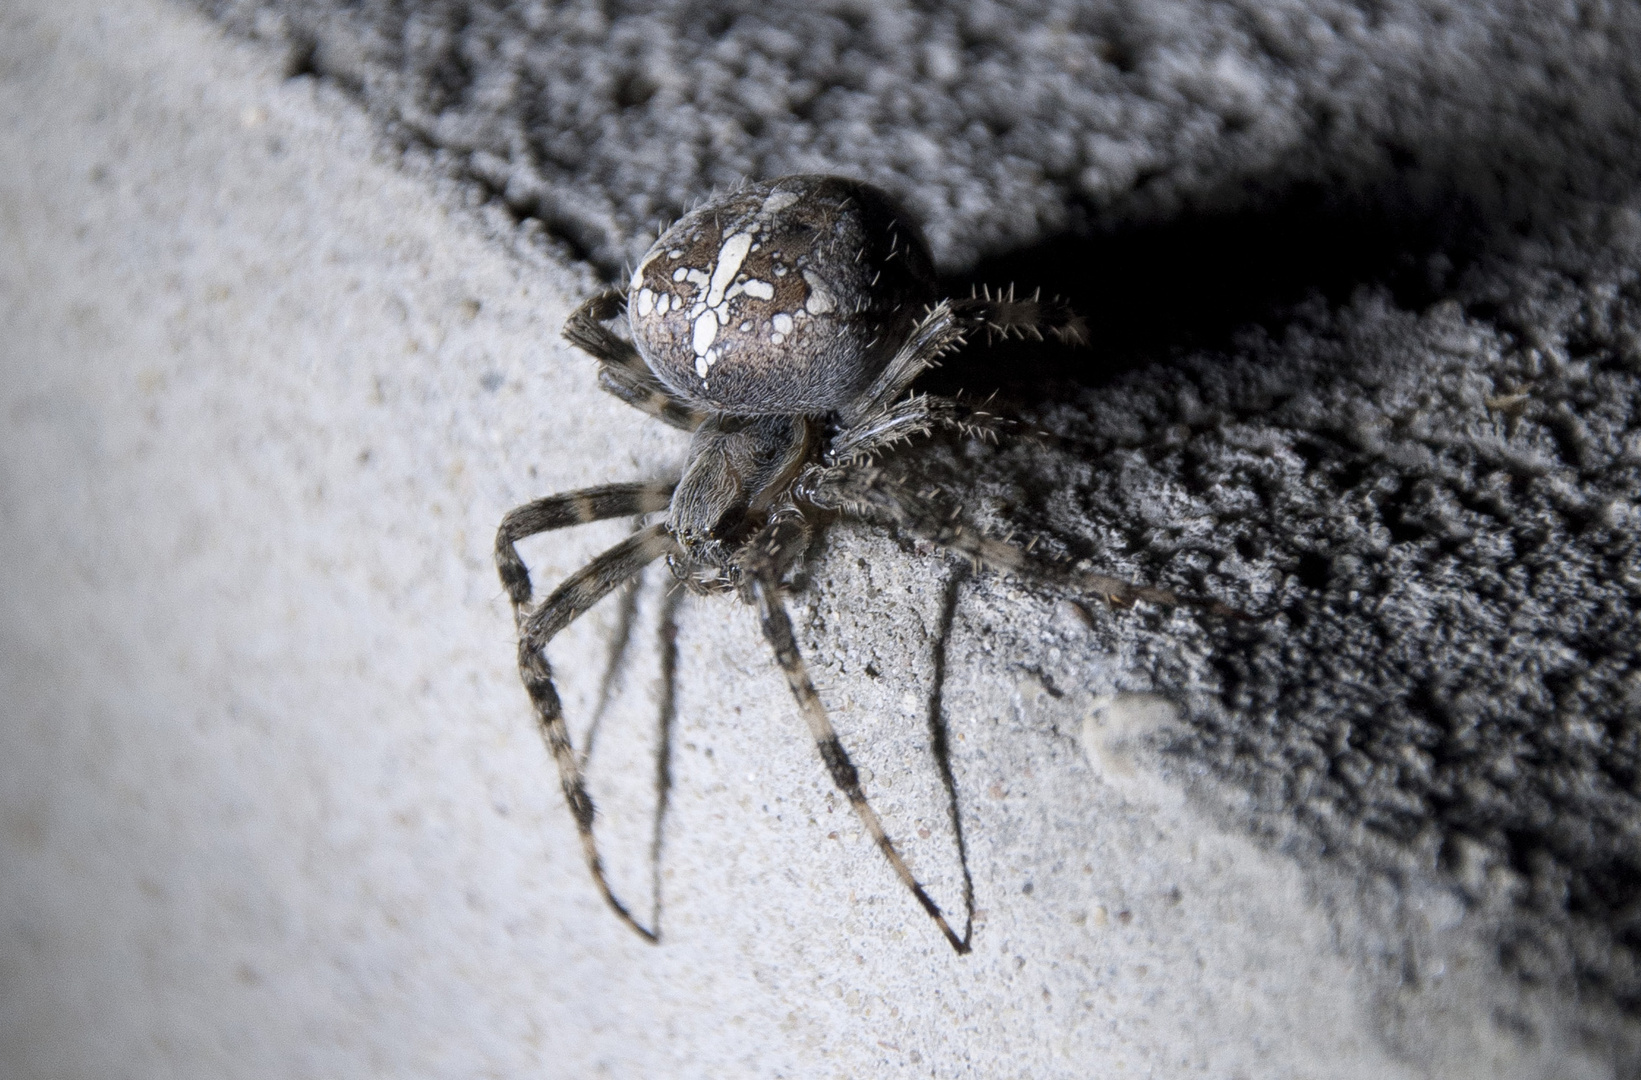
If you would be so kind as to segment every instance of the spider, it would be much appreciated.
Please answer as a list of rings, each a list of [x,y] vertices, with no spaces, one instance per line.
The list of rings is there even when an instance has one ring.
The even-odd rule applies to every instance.
[[[906,863],[872,807],[807,671],[782,596],[818,529],[837,518],[863,520],[918,537],[978,564],[1059,584],[1115,602],[1181,603],[1173,593],[1031,558],[1023,549],[975,531],[932,495],[911,490],[873,465],[896,445],[945,427],[970,436],[995,432],[999,419],[953,398],[909,393],[915,379],[976,330],[1086,342],[1084,321],[1062,302],[988,292],[965,299],[938,299],[931,255],[917,228],[883,191],[864,183],[823,175],[797,175],[751,185],[698,207],[666,230],[643,257],[624,292],[609,291],[584,302],[564,327],[565,338],[598,360],[600,388],[669,425],[694,433],[678,480],[613,484],[543,498],[509,511],[497,532],[495,562],[515,613],[520,671],[574,818],[591,878],[610,909],[647,941],[659,941],[658,928],[644,927],[615,895],[606,878],[594,836],[594,812],[544,650],[558,632],[657,558],[665,557],[675,577],[695,593],[731,592],[754,608],[826,769],[895,873],[959,954],[969,952],[971,932],[960,937]],[[667,512],[569,577],[537,606],[517,541],[547,531],[605,519]],[[625,314],[630,340],[609,327]]]

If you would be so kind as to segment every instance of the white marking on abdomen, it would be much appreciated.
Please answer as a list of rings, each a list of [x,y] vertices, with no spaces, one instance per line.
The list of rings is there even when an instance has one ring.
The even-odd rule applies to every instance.
[[[823,281],[811,271],[803,270],[803,276],[811,291],[805,303],[805,307],[809,313],[816,315],[824,314],[834,309],[835,305],[834,299]]]
[[[696,319],[694,325],[692,343],[694,352],[699,356],[704,356],[714,341],[718,330],[718,320],[716,314],[710,310],[700,314]]]
[[[708,307],[715,307],[722,303],[725,291],[738,272],[751,247],[752,237],[750,233],[738,232],[724,240],[712,276],[706,299]]]
[[[771,215],[791,205],[799,200],[799,196],[795,193],[784,191],[779,191],[769,194],[760,206],[760,214]]]
[[[640,287],[648,265],[661,253],[657,250],[653,250],[648,253],[635,270],[632,277],[629,291]]]

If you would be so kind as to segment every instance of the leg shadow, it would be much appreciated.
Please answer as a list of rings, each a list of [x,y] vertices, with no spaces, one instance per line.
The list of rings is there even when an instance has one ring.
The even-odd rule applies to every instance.
[[[626,654],[630,646],[637,610],[639,592],[644,576],[640,574],[623,585],[620,590],[617,626],[613,635],[604,671],[601,678],[597,702],[585,737],[581,760],[584,770],[591,758],[602,722],[624,669]]]
[[[676,582],[668,582],[659,619],[660,702],[658,713],[655,784],[656,799],[650,853],[652,884],[652,924],[659,932],[662,909],[662,881],[661,866],[664,844],[664,823],[669,804],[672,784],[671,763],[671,740],[676,717],[678,610],[684,595],[684,588]]]
[[[965,920],[961,939],[966,946],[972,941],[975,908],[973,883],[951,757],[950,738],[943,711],[943,692],[947,669],[947,651],[961,587],[968,579],[970,572],[966,564],[958,564],[948,578],[943,591],[940,619],[932,656],[933,672],[927,712],[932,753],[947,796],[948,814],[957,845],[962,876]]]

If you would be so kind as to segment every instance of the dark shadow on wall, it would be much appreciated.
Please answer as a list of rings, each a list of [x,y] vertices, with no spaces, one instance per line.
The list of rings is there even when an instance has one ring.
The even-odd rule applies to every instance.
[[[1063,296],[1088,319],[1092,340],[1088,349],[999,342],[953,356],[925,382],[934,392],[998,393],[1019,405],[1051,400],[1072,389],[1098,387],[1127,372],[1183,355],[1233,351],[1237,334],[1255,325],[1278,337],[1302,305],[1319,301],[1333,309],[1362,287],[1384,288],[1401,308],[1418,311],[1451,294],[1464,270],[1512,228],[1488,221],[1473,201],[1458,194],[1416,202],[1395,189],[1341,197],[1316,184],[1301,184],[1262,200],[1257,208],[1228,212],[1189,212],[1162,222],[1059,235],[1030,247],[985,260],[968,273],[942,281],[944,295],[967,295],[974,289],[1015,286],[1016,292]]]
[[[1019,404],[1052,400],[1078,388],[1098,387],[1128,371],[1191,354],[1234,353],[1237,333],[1258,326],[1277,339],[1304,307],[1337,310],[1361,287],[1387,290],[1397,307],[1416,312],[1447,298],[1461,299],[1472,316],[1491,322],[1498,310],[1464,288],[1468,268],[1518,258],[1523,242],[1563,242],[1566,223],[1587,219],[1590,206],[1632,205],[1641,187],[1641,110],[1636,78],[1615,80],[1602,106],[1555,108],[1525,93],[1511,108],[1495,101],[1497,115],[1477,111],[1477,129],[1450,141],[1427,129],[1422,143],[1384,144],[1363,172],[1304,180],[1307,169],[1287,162],[1232,186],[1193,193],[1192,205],[1230,209],[1149,210],[1145,184],[1100,209],[1074,204],[1067,207],[1073,228],[1025,248],[998,254],[941,283],[946,296],[990,285],[1061,295],[1089,319],[1092,349],[1044,348],[1035,343],[964,351],[928,380],[931,391],[997,392]],[[1528,121],[1513,125],[1493,122],[1517,111]]]

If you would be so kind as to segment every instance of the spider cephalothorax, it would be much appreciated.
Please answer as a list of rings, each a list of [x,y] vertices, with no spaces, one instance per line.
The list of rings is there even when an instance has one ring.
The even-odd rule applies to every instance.
[[[665,556],[679,578],[697,591],[732,590],[759,610],[760,621],[828,770],[895,871],[959,953],[969,951],[969,930],[959,937],[907,867],[867,800],[798,651],[781,593],[818,527],[839,516],[869,521],[913,534],[972,561],[1119,601],[1179,602],[1171,593],[1029,558],[1020,548],[975,532],[943,505],[888,478],[871,463],[898,443],[944,426],[971,434],[988,432],[996,420],[953,399],[908,393],[915,378],[974,329],[1084,341],[1083,323],[1066,305],[1007,293],[938,301],[929,250],[916,229],[883,191],[843,178],[802,175],[751,185],[688,213],[660,236],[641,261],[626,290],[594,296],[571,316],[564,335],[598,360],[601,387],[644,412],[694,434],[681,477],[671,481],[616,484],[540,499],[506,514],[495,543],[498,569],[516,613],[521,674],[560,774],[595,884],[616,914],[649,940],[658,934],[638,923],[608,887],[593,836],[593,811],[543,650],[557,632],[656,558]],[[573,575],[537,606],[516,541],[571,524],[664,511],[667,517],[641,529]],[[609,327],[625,310],[631,340]]]

